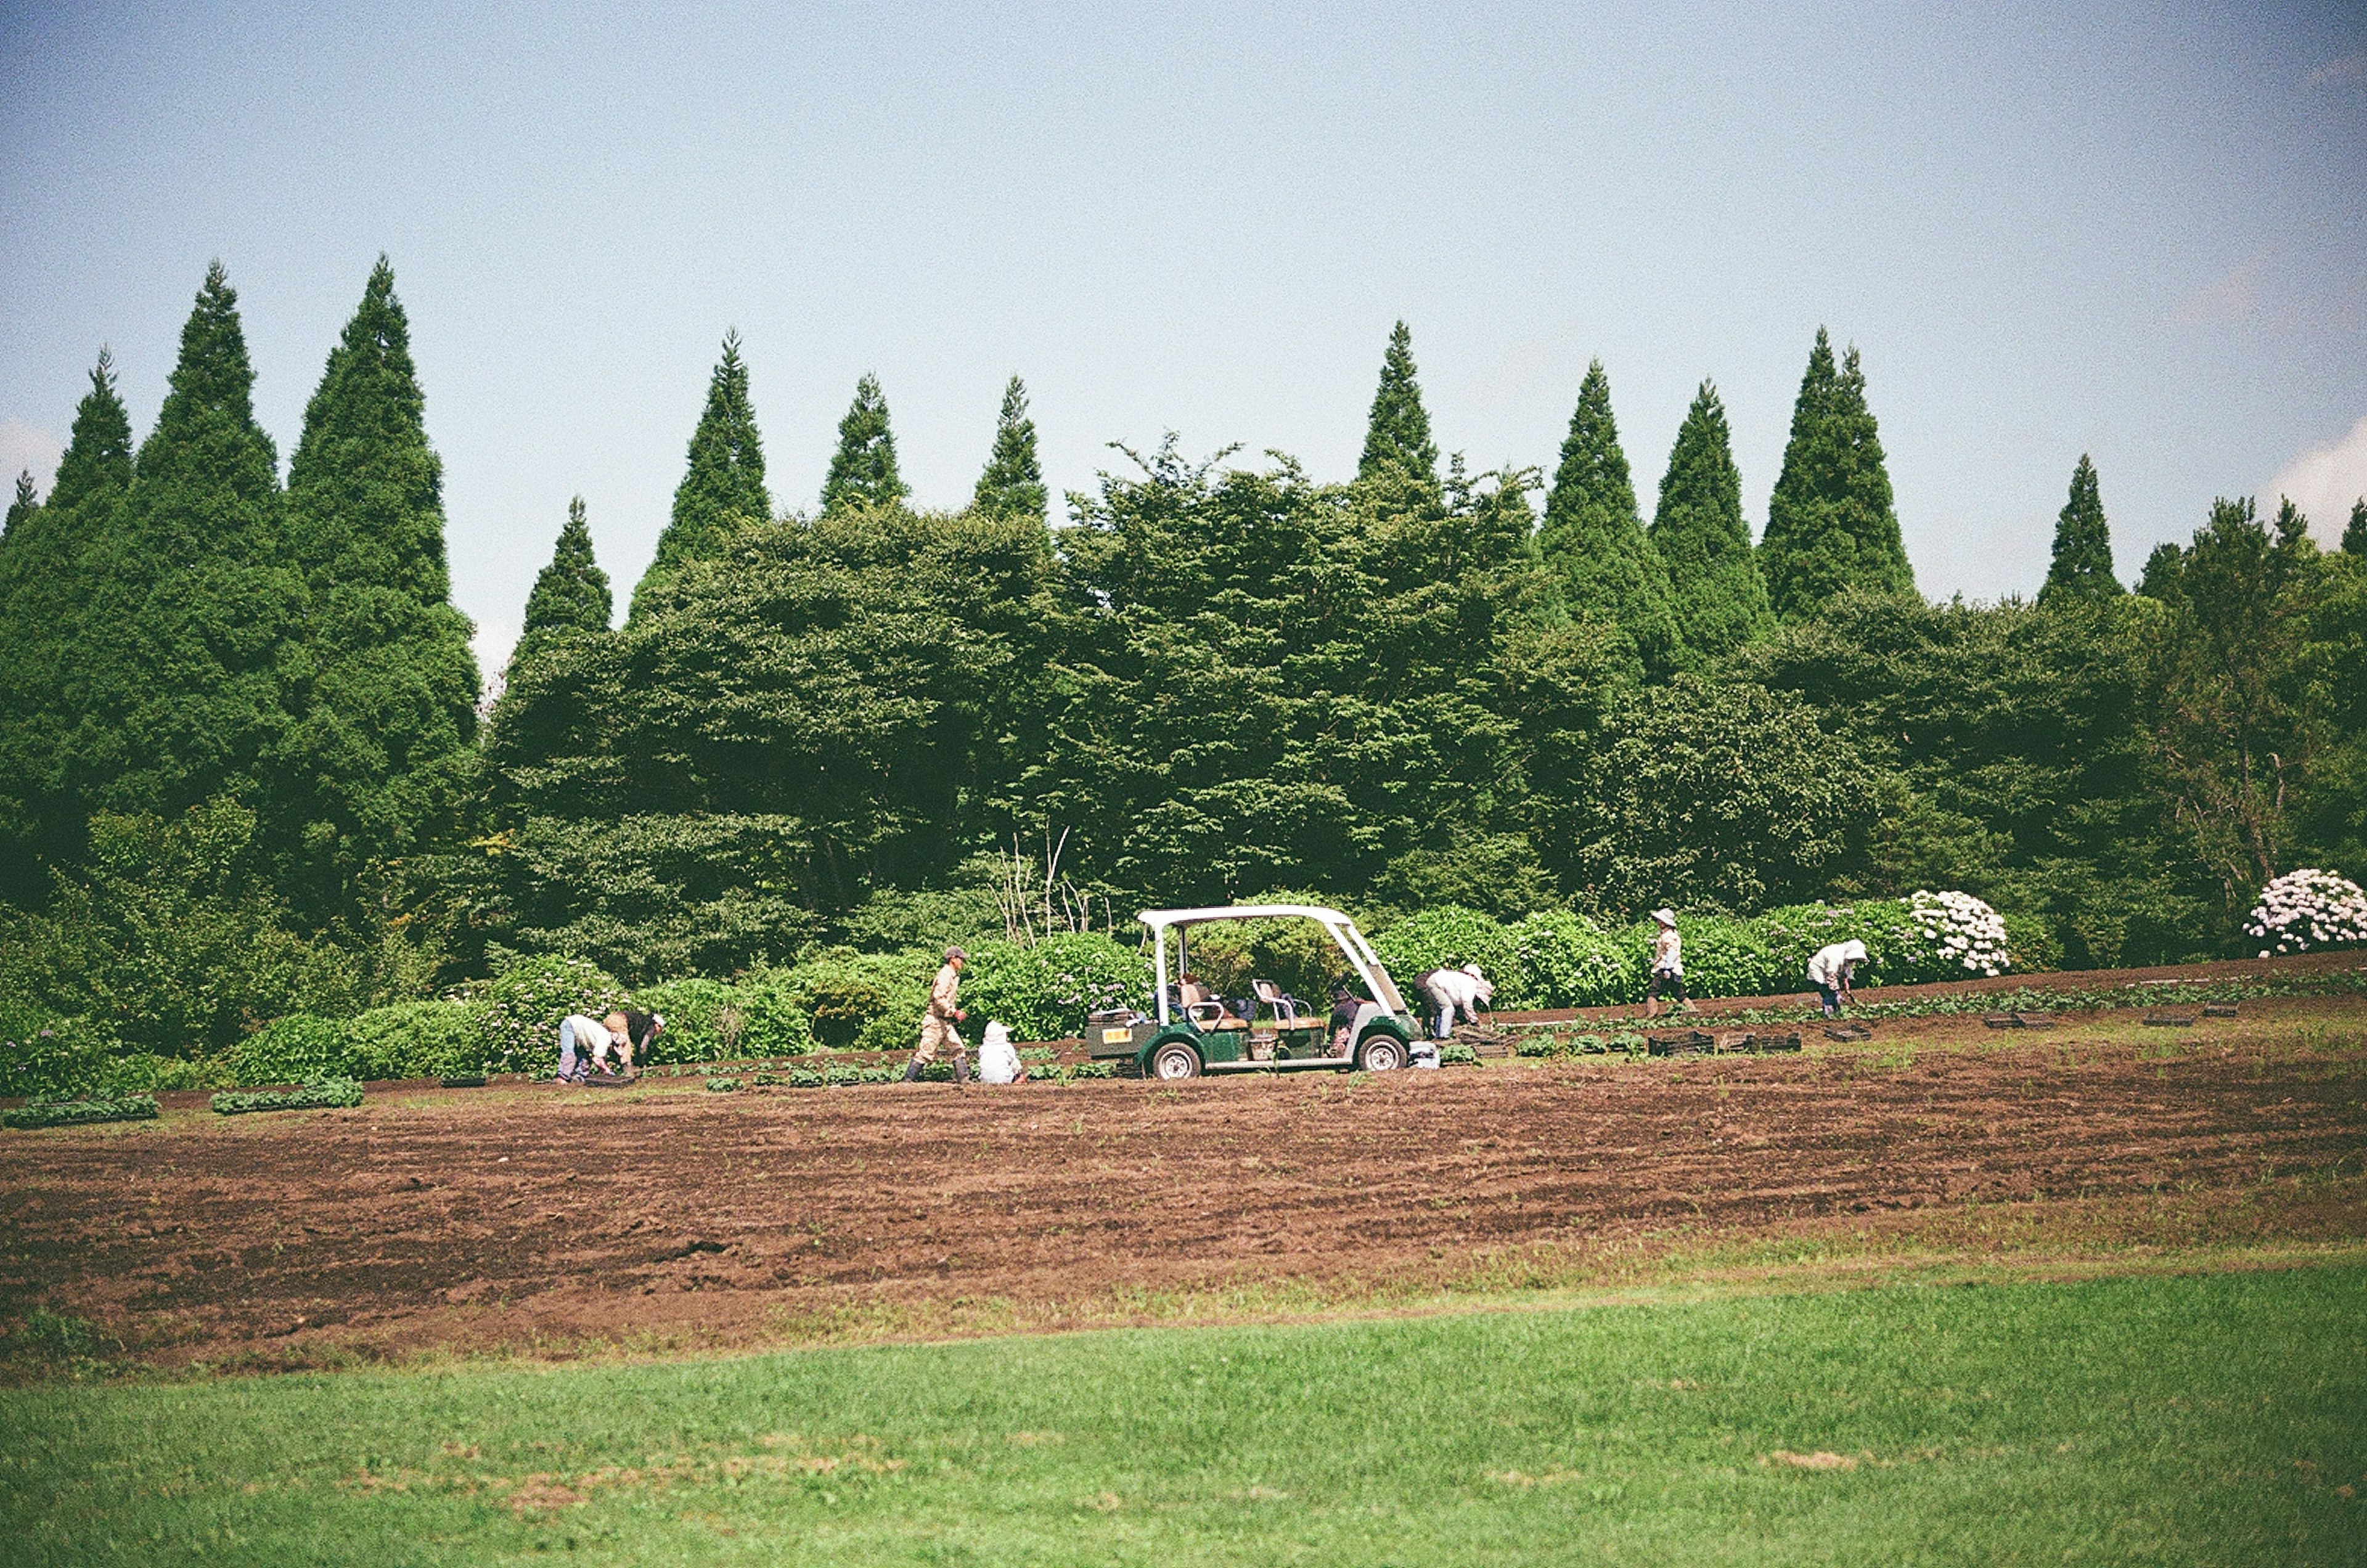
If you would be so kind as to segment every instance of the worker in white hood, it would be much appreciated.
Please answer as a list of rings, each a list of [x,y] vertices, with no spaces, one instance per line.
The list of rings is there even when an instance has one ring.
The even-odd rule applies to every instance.
[[[1852,986],[1856,966],[1867,961],[1868,952],[1862,941],[1854,939],[1824,946],[1810,957],[1806,967],[1807,977],[1819,992],[1825,1017],[1836,1017],[1841,1007],[1853,1001]]]

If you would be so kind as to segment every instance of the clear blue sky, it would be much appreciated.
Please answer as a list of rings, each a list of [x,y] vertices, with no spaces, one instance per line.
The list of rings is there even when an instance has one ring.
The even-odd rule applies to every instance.
[[[241,293],[263,421],[289,453],[327,350],[381,250],[394,262],[445,468],[456,596],[500,644],[578,491],[621,601],[651,554],[723,331],[742,333],[776,502],[810,509],[857,376],[878,372],[919,502],[960,503],[985,457],[1002,379],[1026,377],[1054,490],[1091,487],[1113,441],[1286,450],[1321,476],[1351,473],[1389,323],[1408,319],[1438,440],[1479,466],[1553,464],[1588,359],[1602,357],[1646,509],[1693,386],[1715,378],[1731,412],[1751,525],[1761,525],[1802,365],[1818,323],[1862,347],[1910,555],[1927,593],[2032,592],[2077,456],[2096,456],[2123,573],[2202,521],[2212,496],[2294,483],[2330,498],[2367,485],[2367,8],[2318,6],[121,6],[0,4],[0,461],[46,473],[97,347],[110,344],[143,434],[207,261],[221,256]]]

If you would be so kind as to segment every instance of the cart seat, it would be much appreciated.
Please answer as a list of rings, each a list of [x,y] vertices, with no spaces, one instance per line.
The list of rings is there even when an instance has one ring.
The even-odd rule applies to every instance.
[[[1258,1003],[1273,1010],[1278,1022],[1286,1027],[1296,1027],[1298,1021],[1297,1006],[1295,999],[1286,995],[1272,980],[1253,979],[1251,983],[1252,992]]]

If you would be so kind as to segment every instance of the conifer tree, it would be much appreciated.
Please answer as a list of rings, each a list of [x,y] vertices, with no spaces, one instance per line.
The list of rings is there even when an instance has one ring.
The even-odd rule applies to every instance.
[[[1680,429],[1660,487],[1649,539],[1667,569],[1680,641],[1694,659],[1711,660],[1772,633],[1773,623],[1765,586],[1742,513],[1738,472],[1731,456],[1728,419],[1713,383],[1703,381]]]
[[[976,510],[996,515],[1043,519],[1048,513],[1048,494],[1038,462],[1035,424],[1028,415],[1025,383],[1014,374],[1008,382],[1003,397],[990,459],[978,482],[972,503]]]
[[[839,426],[840,442],[828,470],[821,494],[821,508],[826,513],[851,507],[896,505],[911,493],[899,473],[888,405],[876,376],[867,372],[860,378],[854,401]]]
[[[556,639],[572,635],[604,633],[609,630],[614,608],[608,577],[596,564],[582,495],[571,499],[568,519],[557,539],[552,558],[539,573],[526,603],[523,630],[512,660],[521,665],[538,650]]]
[[[5,544],[9,536],[17,534],[20,525],[31,517],[40,508],[38,487],[29,470],[21,470],[17,481],[15,494],[6,513],[5,522],[0,522],[0,544]]]
[[[1801,386],[1781,474],[1772,496],[1761,557],[1773,610],[1786,620],[1807,615],[1846,586],[1908,594],[1914,591],[1912,572],[1905,554],[1875,420],[1866,403],[1864,379],[1857,351],[1852,347],[1837,371],[1827,334],[1820,326]]]
[[[182,335],[179,356],[154,428],[140,447],[119,527],[85,543],[99,575],[65,697],[80,721],[74,743],[74,774],[88,808],[175,812],[221,792],[253,790],[289,726],[285,683],[304,606],[303,576],[289,565],[275,446],[252,415],[253,372],[232,290],[218,261],[210,266]]]
[[[263,830],[282,852],[282,888],[315,921],[335,919],[364,889],[357,878],[433,838],[457,805],[459,761],[473,739],[478,682],[469,621],[450,603],[439,460],[426,438],[424,399],[408,346],[408,324],[387,259],[381,255],[307,406],[303,433],[290,463],[288,504],[292,557],[307,576],[309,671],[289,692],[295,724],[281,747],[280,787]]]
[[[1418,382],[1407,324],[1400,319],[1393,327],[1369,417],[1367,437],[1359,465],[1358,479],[1369,479],[1392,463],[1407,474],[1435,488],[1438,456]]]
[[[2082,454],[2071,479],[2068,498],[2058,517],[2050,570],[2038,597],[2042,605],[2062,600],[2100,600],[2116,597],[2125,592],[2114,574],[2107,522],[2101,504],[2097,473],[2088,455]]]
[[[1590,364],[1548,495],[1538,543],[1543,562],[1557,581],[1561,604],[1574,618],[1592,618],[1614,628],[1648,671],[1663,671],[1678,658],[1681,647],[1670,605],[1667,570],[1642,525],[1628,466],[1618,441],[1605,372],[1599,360]]]
[[[690,442],[686,472],[675,492],[670,523],[659,539],[654,558],[636,590],[632,612],[637,615],[648,598],[687,560],[718,555],[731,530],[747,523],[769,521],[771,513],[761,441],[753,412],[748,369],[741,355],[736,329],[724,337],[721,357],[712,371],[707,402]]]
[[[2367,496],[2355,500],[2340,544],[2342,552],[2356,557],[2367,557]]]
[[[65,787],[68,744],[81,716],[68,697],[68,685],[89,663],[81,652],[85,615],[121,541],[116,536],[123,495],[132,479],[133,460],[130,421],[116,389],[110,355],[101,349],[46,503],[28,515],[12,518],[0,558],[0,898],[21,904],[38,901],[47,890],[44,865],[63,865],[77,855],[84,813]]]

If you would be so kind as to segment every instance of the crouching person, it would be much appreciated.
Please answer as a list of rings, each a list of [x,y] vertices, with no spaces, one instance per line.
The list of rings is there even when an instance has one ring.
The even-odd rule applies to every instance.
[[[979,1080],[984,1085],[1004,1085],[1024,1083],[1028,1080],[1025,1065],[1020,1058],[1007,1026],[999,1021],[990,1020],[984,1027],[978,1066]]]
[[[956,1004],[960,974],[966,964],[966,952],[957,945],[946,949],[945,961],[933,984],[927,1010],[922,1023],[920,1043],[904,1074],[906,1083],[918,1081],[925,1068],[935,1061],[942,1051],[951,1053],[957,1083],[966,1086],[968,1080],[968,1050],[957,1027],[968,1015]]]
[[[1475,1025],[1478,1022],[1478,1007],[1492,1002],[1494,987],[1475,962],[1454,969],[1440,968],[1428,971],[1418,977],[1417,986],[1432,999],[1435,1017],[1434,1038],[1441,1041],[1450,1038],[1458,1016]]]
[[[637,1055],[645,1058],[650,1044],[665,1025],[661,1014],[619,1010],[597,1021],[585,1014],[573,1014],[561,1021],[560,1062],[555,1082],[587,1082],[595,1069],[605,1075],[609,1073],[608,1057],[615,1051],[626,1076],[632,1072]]]

